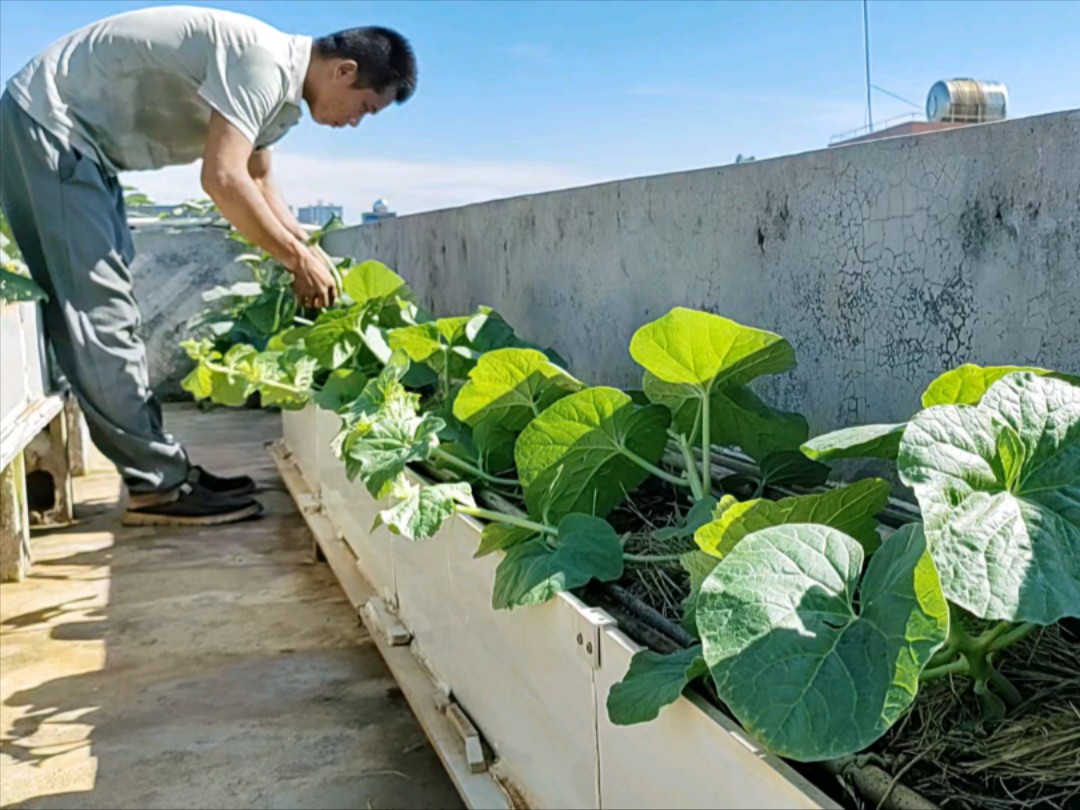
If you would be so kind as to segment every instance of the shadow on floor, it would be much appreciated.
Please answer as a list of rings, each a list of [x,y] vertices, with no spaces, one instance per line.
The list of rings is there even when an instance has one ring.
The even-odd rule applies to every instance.
[[[279,420],[272,414],[248,411],[201,412],[188,408],[169,412],[170,430],[187,440],[194,460],[222,473],[248,472],[261,484],[265,517],[229,527],[189,529],[120,528],[117,509],[118,486],[114,475],[97,475],[80,481],[77,525],[34,538],[35,566],[28,582],[3,586],[0,604],[0,656],[3,666],[0,713],[0,805],[27,808],[225,807],[296,808],[457,808],[461,802],[398,689],[326,566],[312,563],[310,535],[279,480],[263,444],[276,436]]]

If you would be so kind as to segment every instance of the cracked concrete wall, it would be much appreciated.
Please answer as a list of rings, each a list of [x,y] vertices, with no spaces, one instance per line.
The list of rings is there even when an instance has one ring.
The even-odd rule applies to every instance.
[[[422,214],[338,231],[326,243],[333,254],[382,260],[402,274],[438,315],[461,314],[483,303],[497,308],[525,337],[556,347],[576,374],[593,383],[638,387],[641,373],[626,350],[634,330],[677,305],[700,308],[787,336],[797,351],[798,369],[756,386],[776,404],[806,413],[814,433],[852,424],[907,419],[928,382],[944,370],[966,362],[1033,364],[1080,372],[1080,113],[1072,112],[880,141],[758,162],[611,183]]]

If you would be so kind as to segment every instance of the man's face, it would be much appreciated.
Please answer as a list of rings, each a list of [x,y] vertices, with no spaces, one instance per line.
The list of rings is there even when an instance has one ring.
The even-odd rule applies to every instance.
[[[370,88],[356,88],[356,63],[349,60],[341,60],[336,62],[322,84],[314,103],[310,105],[312,117],[319,124],[336,127],[357,126],[365,116],[376,114],[393,102],[395,91],[394,86],[387,87],[381,95]]]

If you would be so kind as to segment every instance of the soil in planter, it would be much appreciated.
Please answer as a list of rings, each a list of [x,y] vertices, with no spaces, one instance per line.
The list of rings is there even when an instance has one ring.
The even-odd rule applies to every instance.
[[[1032,635],[1001,653],[996,664],[1027,699],[998,725],[983,724],[979,702],[964,677],[946,678],[924,685],[909,713],[875,746],[859,758],[880,767],[901,783],[943,808],[967,810],[1080,810],[1080,621],[1070,620]],[[677,553],[694,548],[692,539],[656,541],[649,534],[674,522],[672,505],[679,502],[679,492],[654,480],[637,492],[609,517],[618,532],[635,532],[626,545],[629,552],[651,555]],[[628,566],[620,586],[676,626],[682,622],[682,601],[689,590],[689,578],[677,562],[669,565]],[[816,767],[794,764],[822,787],[835,786],[835,781]],[[853,792],[843,797],[830,790],[837,799],[857,810],[873,810],[877,803],[868,803]],[[638,640],[656,649],[666,648],[645,637]],[[714,702],[718,702],[710,689],[705,691]]]
[[[872,751],[883,759],[886,770],[899,776],[903,783],[945,808],[1000,810],[1080,810],[1080,637],[1063,624],[1036,633],[999,654],[998,666],[1026,698],[997,725],[981,724],[979,705],[965,678],[945,678],[924,686],[910,712]]]

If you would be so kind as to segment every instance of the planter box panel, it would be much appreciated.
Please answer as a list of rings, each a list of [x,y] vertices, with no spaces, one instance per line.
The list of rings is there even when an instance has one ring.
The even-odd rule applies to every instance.
[[[40,308],[37,304],[25,302],[0,306],[0,343],[3,347],[0,357],[0,425],[6,433],[11,422],[19,417],[29,405],[44,398],[53,389],[49,382]]]
[[[614,726],[607,717],[606,702],[610,687],[624,678],[632,656],[640,647],[615,628],[601,633],[601,667],[596,673],[596,696],[602,806],[606,808],[786,808],[836,808],[840,807],[784,762],[760,749],[734,721],[699,695],[692,693],[662,710],[658,718],[650,723],[628,726]]]
[[[315,416],[317,442],[319,447],[318,472],[320,500],[326,513],[357,559],[357,565],[377,593],[391,605],[396,604],[394,565],[394,546],[397,541],[386,529],[377,530],[373,535],[370,529],[377,511],[385,506],[372,499],[361,483],[348,481],[343,464],[329,448],[340,429],[340,416],[323,409],[316,409]]]
[[[315,406],[310,404],[301,410],[282,410],[283,438],[285,445],[292,454],[301,473],[313,493],[319,493],[319,470],[318,466],[319,448],[315,420]]]
[[[530,806],[549,808],[597,808],[595,710],[591,660],[576,643],[576,636],[588,629],[582,618],[586,607],[574,598],[560,598],[543,605],[510,611],[495,611],[489,603],[498,555],[477,560],[472,557],[480,539],[475,522],[458,517],[431,540],[419,544],[399,540],[394,547],[400,618],[414,635],[414,648],[438,679],[446,683],[499,758],[499,773],[523,793]]]

